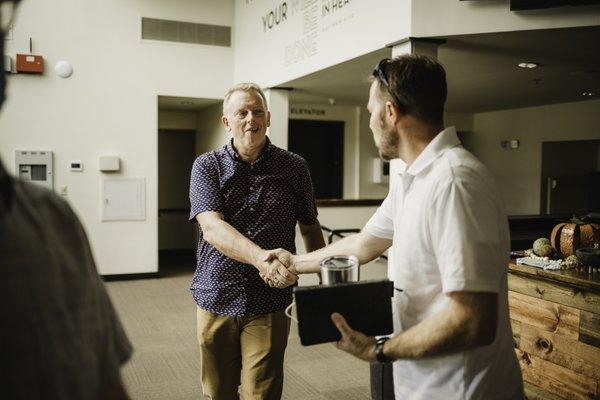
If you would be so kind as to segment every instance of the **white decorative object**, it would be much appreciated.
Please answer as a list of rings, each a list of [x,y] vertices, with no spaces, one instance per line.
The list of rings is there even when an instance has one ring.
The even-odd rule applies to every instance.
[[[119,178],[117,179],[105,179],[103,182],[101,214],[101,221],[145,220],[145,178]]]
[[[62,61],[58,61],[55,65],[55,71],[57,75],[63,78],[67,78],[71,76],[73,72],[73,69],[71,65],[68,61],[60,60]]]
[[[541,268],[545,270],[558,270],[562,269],[564,264],[563,260],[552,260],[547,257],[528,256],[530,257],[517,258],[516,261],[517,264],[523,264],[536,267]]]

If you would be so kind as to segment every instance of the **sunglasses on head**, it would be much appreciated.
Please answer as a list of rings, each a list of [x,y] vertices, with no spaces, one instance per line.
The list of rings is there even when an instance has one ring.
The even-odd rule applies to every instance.
[[[392,98],[396,106],[401,110],[403,109],[402,102],[400,102],[398,98],[392,90],[386,75],[385,70],[386,65],[390,63],[393,60],[386,58],[380,61],[376,66],[373,72],[373,76],[379,79],[380,81],[385,87],[388,92]]]

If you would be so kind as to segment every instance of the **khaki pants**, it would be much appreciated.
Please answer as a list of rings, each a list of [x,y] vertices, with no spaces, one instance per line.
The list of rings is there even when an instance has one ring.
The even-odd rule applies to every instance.
[[[270,399],[277,400],[281,398],[283,383],[283,361],[288,338],[290,322],[283,312],[246,317],[236,317],[220,316],[198,308],[197,313],[197,330],[200,349],[202,387],[205,399],[218,400],[238,399],[238,387],[243,400],[258,399]]]

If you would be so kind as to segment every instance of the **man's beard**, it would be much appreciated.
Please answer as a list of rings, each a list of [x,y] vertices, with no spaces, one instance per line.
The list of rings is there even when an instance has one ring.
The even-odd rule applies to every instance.
[[[382,133],[380,137],[380,141],[378,150],[380,156],[383,160],[388,161],[399,157],[399,138],[397,134],[394,129],[384,130],[382,128]]]

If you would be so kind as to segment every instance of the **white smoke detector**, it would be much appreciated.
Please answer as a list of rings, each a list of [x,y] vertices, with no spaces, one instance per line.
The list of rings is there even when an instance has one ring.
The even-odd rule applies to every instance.
[[[60,60],[62,61],[58,61],[55,65],[55,71],[57,75],[63,78],[67,78],[71,76],[73,72],[73,69],[71,65],[68,61]]]

